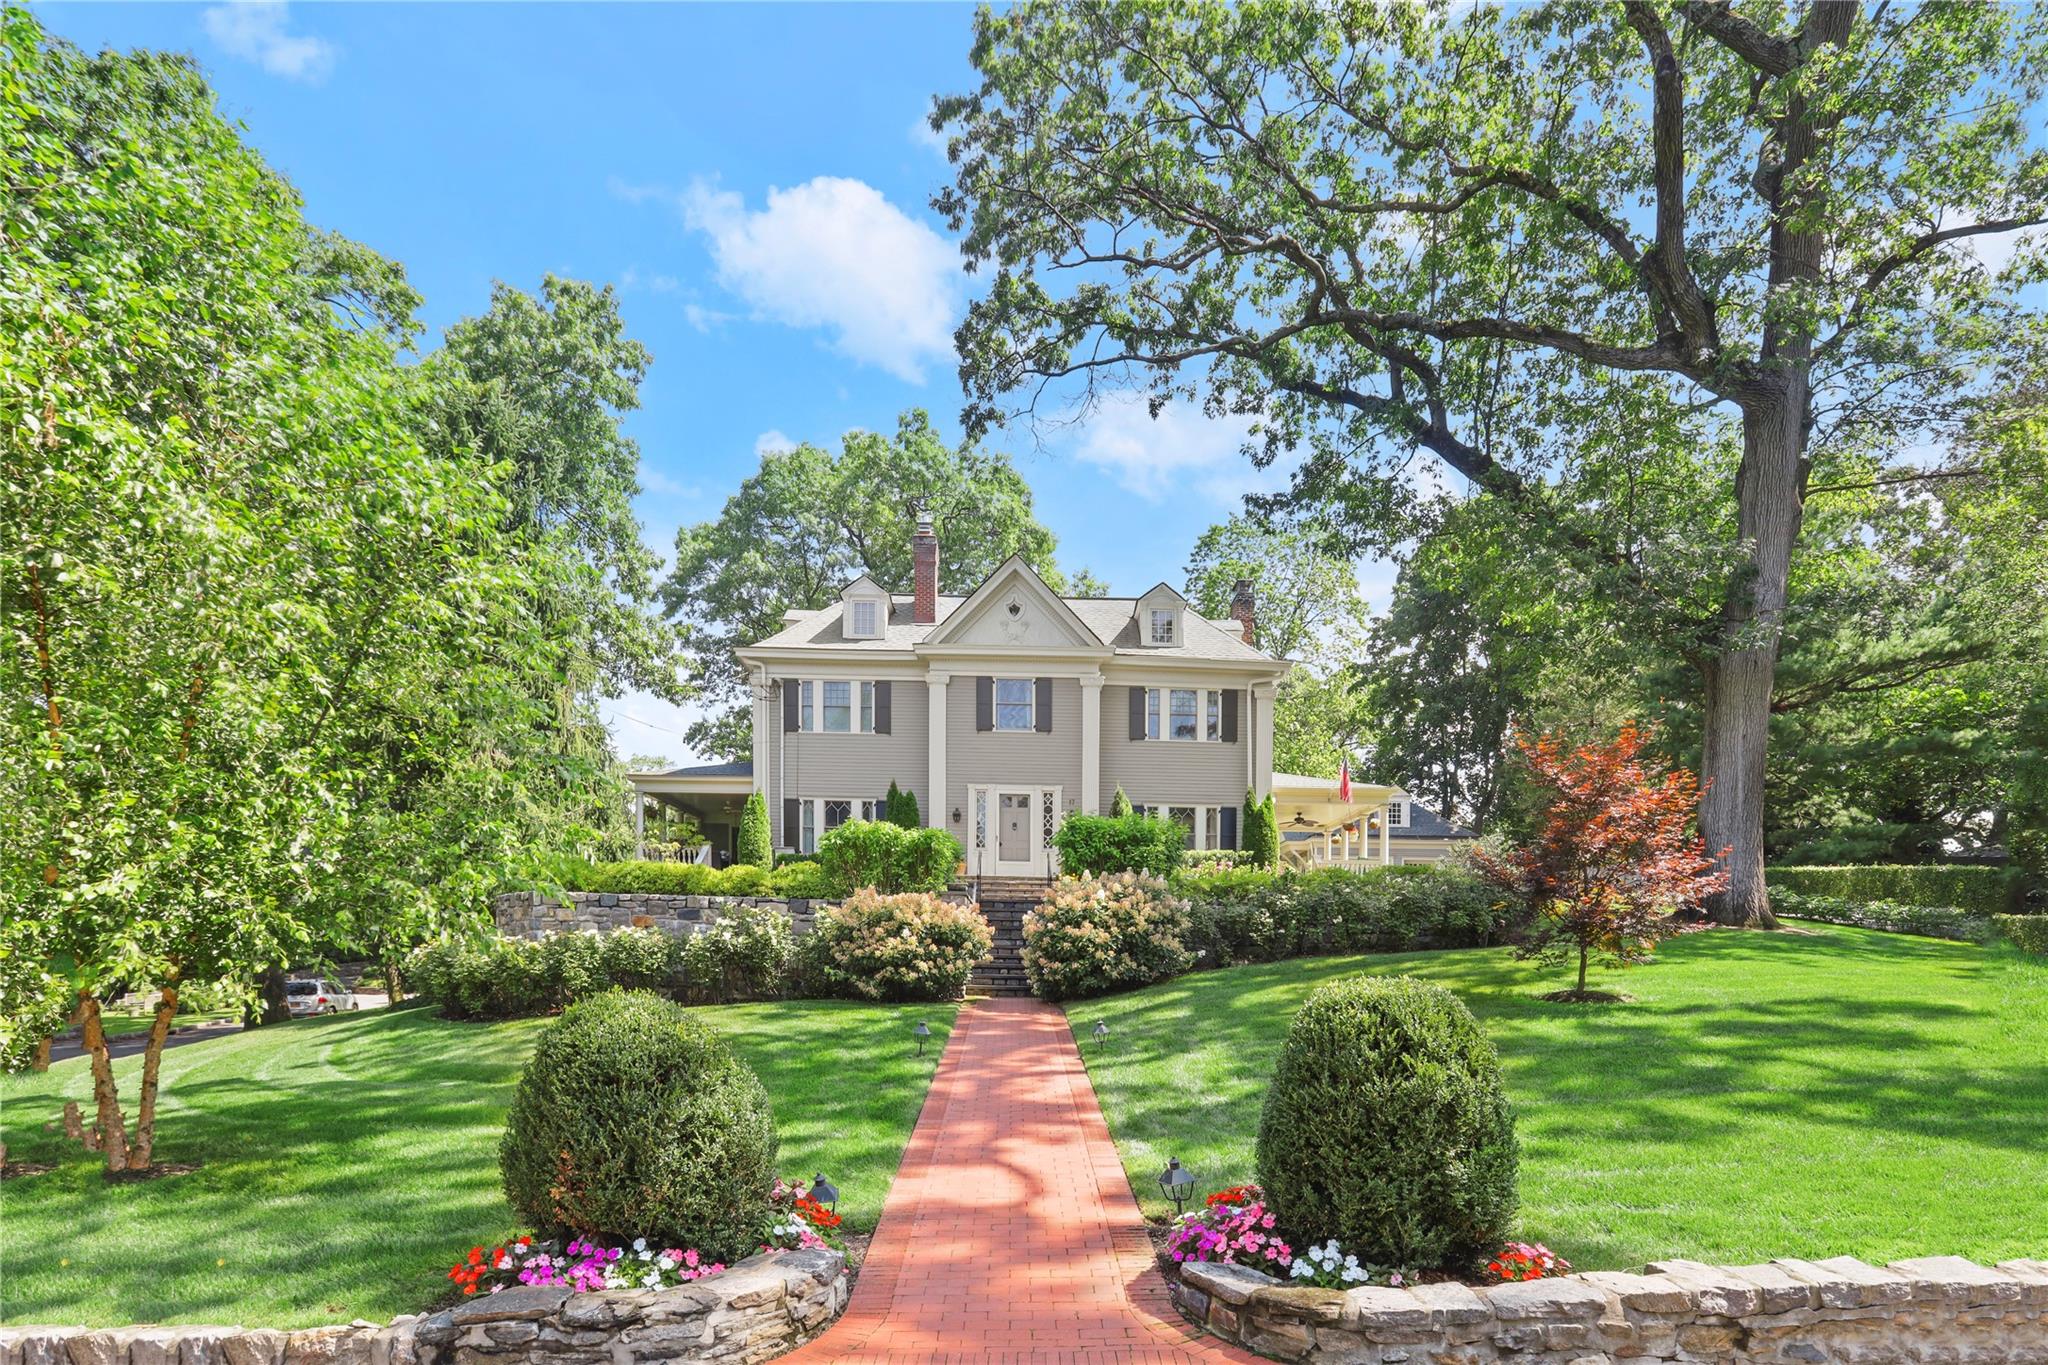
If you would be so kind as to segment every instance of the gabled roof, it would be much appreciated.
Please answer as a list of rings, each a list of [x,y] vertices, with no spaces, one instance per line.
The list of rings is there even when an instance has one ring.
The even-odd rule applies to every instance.
[[[1278,663],[1272,656],[1243,643],[1236,621],[1217,622],[1189,608],[1181,641],[1168,647],[1141,644],[1136,619],[1137,605],[1148,595],[1096,598],[1060,597],[1044,590],[1099,643],[1119,655],[1225,663]],[[970,598],[959,595],[939,595],[935,603],[935,623],[915,623],[913,599],[908,595],[891,595],[887,622],[881,634],[872,638],[848,638],[843,629],[843,609],[838,603],[822,609],[790,611],[783,627],[751,647],[766,650],[815,649],[849,653],[909,653],[933,638]]]
[[[989,611],[994,601],[1015,585],[1051,612],[1053,622],[1071,636],[1072,648],[1098,647],[1103,643],[1077,615],[1067,600],[1054,593],[1021,555],[1013,555],[988,576],[971,594],[941,621],[936,622],[922,643],[929,647],[957,643],[963,634]]]
[[[1431,808],[1410,796],[1408,806],[1408,820],[1405,825],[1392,828],[1389,832],[1391,839],[1478,839],[1473,830],[1445,819]]]

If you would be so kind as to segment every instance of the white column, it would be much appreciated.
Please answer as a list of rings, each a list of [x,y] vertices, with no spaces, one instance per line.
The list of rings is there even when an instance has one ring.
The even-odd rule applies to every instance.
[[[1104,678],[1100,673],[1081,676],[1081,788],[1079,809],[1085,814],[1097,814],[1100,810],[1101,776],[1101,732],[1100,699]]]
[[[1344,860],[1348,863],[1354,857],[1352,829],[1347,823],[1343,828]]]
[[[644,823],[646,797],[639,789],[634,788],[634,819],[636,839],[636,858],[645,858]]]
[[[1277,685],[1273,683],[1255,684],[1250,690],[1253,714],[1252,737],[1252,784],[1255,797],[1261,801],[1272,792],[1273,755],[1273,705]]]
[[[951,793],[948,789],[947,762],[947,688],[951,674],[934,671],[927,674],[928,744],[928,827],[947,829]]]
[[[771,761],[770,744],[770,715],[771,703],[768,693],[769,678],[766,668],[754,668],[749,676],[753,695],[752,783],[753,791],[763,793],[764,800],[768,800],[768,769]]]
[[[1380,861],[1382,865],[1388,865],[1391,861],[1390,851],[1391,847],[1391,829],[1390,810],[1386,807],[1382,807],[1380,820],[1381,826],[1381,838]]]

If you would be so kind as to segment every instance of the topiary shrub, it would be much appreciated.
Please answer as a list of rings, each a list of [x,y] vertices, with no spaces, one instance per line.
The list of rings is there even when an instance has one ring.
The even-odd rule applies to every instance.
[[[960,998],[974,965],[988,955],[994,937],[977,907],[946,902],[928,893],[881,894],[864,888],[847,897],[840,905],[819,910],[812,931],[800,941],[799,966],[805,985],[819,993],[853,999],[900,1001],[936,1001]]]
[[[749,794],[743,806],[735,852],[737,864],[768,868],[773,860],[771,827],[764,795],[759,790]]]
[[[1362,1262],[1458,1272],[1474,1268],[1506,1238],[1516,1210],[1517,1142],[1494,1048],[1467,1009],[1444,987],[1412,978],[1362,976],[1337,981],[1312,993],[1291,1025],[1266,1097],[1256,1148],[1256,1169],[1271,1211],[1296,1245],[1335,1238]]]
[[[1187,831],[1170,819],[1132,814],[1117,816],[1077,814],[1067,816],[1053,837],[1064,871],[1073,875],[1139,872],[1164,878],[1180,867]]]
[[[777,1140],[767,1093],[755,1075],[707,1027],[673,1003],[646,992],[607,992],[571,1006],[540,1038],[513,1099],[499,1152],[507,1199],[521,1219],[538,1230],[629,1242],[639,1236],[658,1246],[690,1247],[729,1263],[755,1251],[775,1171]]]
[[[1189,928],[1187,903],[1172,895],[1159,879],[1126,872],[1102,876],[1063,877],[1024,921],[1023,963],[1034,992],[1045,1000],[1062,1000],[1133,988],[1169,978],[1186,971],[1195,960],[1184,944]]]

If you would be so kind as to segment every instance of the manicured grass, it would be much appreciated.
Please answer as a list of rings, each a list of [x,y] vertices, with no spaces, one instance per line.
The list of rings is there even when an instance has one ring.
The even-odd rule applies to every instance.
[[[105,1011],[101,1017],[103,1031],[109,1038],[147,1031],[154,1024],[154,1013],[139,1011],[132,1012]],[[239,1018],[239,1011],[222,1009],[181,1014],[175,1017],[173,1028],[183,1028],[202,1023],[211,1023]]]
[[[1696,932],[1666,943],[1651,966],[1601,974],[1595,985],[1629,993],[1632,1004],[1568,1007],[1535,998],[1566,981],[1495,950],[1300,960],[1192,975],[1129,995],[1070,1005],[1067,1011],[1134,1188],[1150,1215],[1168,1213],[1155,1182],[1169,1155],[1181,1157],[1209,1190],[1250,1178],[1264,1088],[1293,1012],[1313,987],[1353,972],[1413,973],[1454,989],[1497,1042],[1522,1141],[1520,1236],[1546,1242],[1583,1269],[1623,1268],[1670,1256],[1740,1264],[1778,1256],[1855,1255],[1871,1261],[1954,1253],[1984,1261],[2043,1254],[2048,1164],[2048,964],[2002,949],[1829,926],[1794,934]],[[1091,1040],[1098,1019],[1112,1028],[1106,1049]]]
[[[300,1021],[165,1051],[157,1160],[200,1163],[189,1175],[111,1187],[100,1178],[97,1159],[45,1127],[73,1097],[90,1113],[90,1085],[83,1058],[55,1064],[47,1074],[0,1079],[0,1127],[13,1161],[60,1162],[58,1170],[0,1183],[0,1226],[5,1244],[0,1321],[115,1325],[136,1322],[204,1322],[288,1327],[414,1312],[441,1295],[455,1253],[518,1230],[498,1184],[497,1145],[517,1076],[546,1019],[465,1025],[415,1007]],[[924,1018],[942,1045],[956,1006],[874,1006],[808,1001],[708,1008],[703,1012],[757,1070],[775,1102],[785,1175],[827,1174],[840,1189],[849,1230],[872,1229],[926,1090],[938,1049],[917,1060],[910,1028]],[[139,1058],[116,1063],[131,1120]]]

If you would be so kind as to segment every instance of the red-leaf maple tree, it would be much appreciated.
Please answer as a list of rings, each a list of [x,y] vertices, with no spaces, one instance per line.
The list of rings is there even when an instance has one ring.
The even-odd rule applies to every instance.
[[[1517,954],[1551,964],[1578,958],[1577,986],[1568,996],[1584,998],[1588,960],[1596,952],[1622,966],[1647,960],[1657,942],[1675,930],[1670,915],[1693,908],[1726,885],[1727,877],[1694,828],[1701,786],[1690,770],[1666,767],[1646,752],[1652,732],[1630,723],[1611,740],[1567,748],[1554,734],[1513,736],[1532,780],[1544,794],[1542,828],[1533,842],[1503,855],[1475,849],[1474,860],[1480,874],[1536,912],[1534,929]]]

